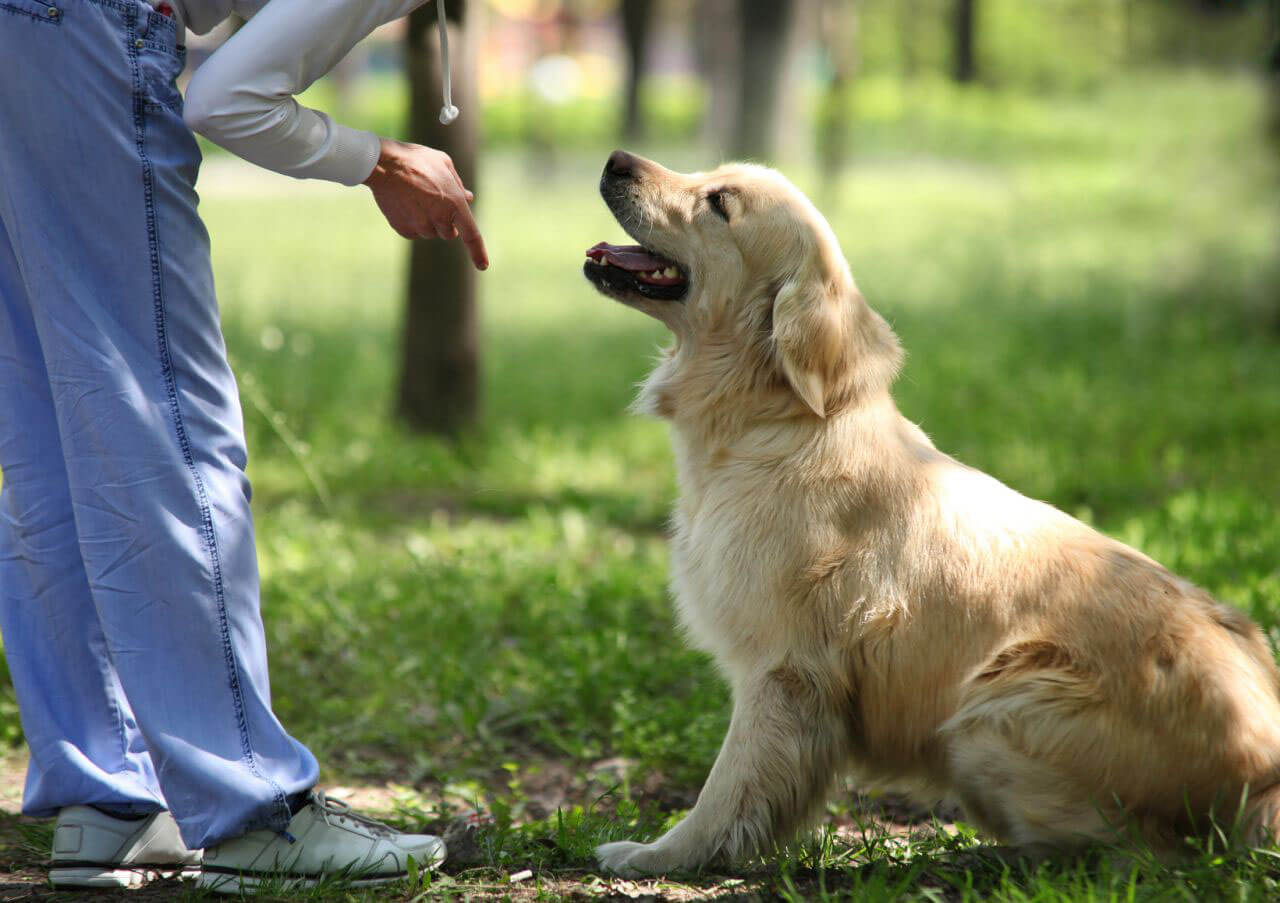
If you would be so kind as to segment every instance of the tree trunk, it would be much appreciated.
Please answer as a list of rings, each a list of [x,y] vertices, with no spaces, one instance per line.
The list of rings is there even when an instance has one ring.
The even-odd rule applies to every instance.
[[[1270,9],[1272,42],[1265,75],[1267,82],[1270,107],[1270,136],[1275,150],[1280,154],[1280,0],[1272,0]],[[1280,336],[1280,298],[1272,301],[1272,328],[1274,333]]]
[[[975,81],[977,77],[977,67],[975,43],[976,15],[977,0],[954,0],[953,17],[953,76],[955,81],[962,84]]]
[[[704,121],[702,139],[720,157],[725,157],[734,144],[740,79],[739,40],[740,24],[736,0],[705,0],[695,5],[693,20],[695,31],[695,43],[700,73],[707,88],[707,109]]]
[[[1271,46],[1266,66],[1265,76],[1269,90],[1271,117],[1270,124],[1272,140],[1280,150],[1280,0],[1272,0],[1270,11],[1271,23]]]
[[[354,104],[354,94],[361,74],[368,64],[369,53],[368,44],[358,44],[328,72],[327,79],[334,89],[333,115],[337,121],[344,122],[350,119]]]
[[[821,25],[821,40],[829,65],[829,80],[819,101],[817,117],[817,147],[824,191],[831,205],[837,202],[839,193],[835,191],[840,174],[847,162],[849,151],[851,106],[853,101],[853,81],[857,60],[857,0],[825,0]]]
[[[635,140],[643,137],[645,130],[640,92],[641,82],[645,71],[646,55],[652,28],[654,5],[653,0],[622,0],[621,7],[624,41],[627,60],[627,70],[625,88],[623,134],[626,139]]]
[[[899,0],[895,5],[898,44],[901,60],[901,70],[903,78],[909,82],[914,80],[919,70],[918,35],[917,25],[920,14],[917,0]]]
[[[421,240],[412,241],[403,347],[403,358],[397,405],[398,414],[414,429],[446,435],[455,434],[476,419],[479,406],[479,359],[475,272],[461,241]],[[450,126],[440,125],[441,89],[435,4],[429,4],[411,14],[406,39],[406,58],[410,89],[409,140],[448,152],[466,186],[476,191],[477,99],[473,46],[467,13],[475,14],[466,0],[448,0],[446,7],[450,22],[453,101],[463,112]]]
[[[735,156],[767,160],[772,157],[775,149],[786,58],[791,44],[791,31],[796,18],[796,0],[739,0],[740,21],[740,75],[736,125],[733,150]]]

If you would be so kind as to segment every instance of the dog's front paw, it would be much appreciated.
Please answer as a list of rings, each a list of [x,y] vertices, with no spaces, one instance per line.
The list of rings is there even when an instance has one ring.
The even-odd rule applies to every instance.
[[[596,848],[595,854],[601,869],[628,878],[634,878],[649,875],[663,874],[671,870],[672,865],[666,862],[666,858],[657,848],[657,844],[649,844],[627,841],[605,843]]]

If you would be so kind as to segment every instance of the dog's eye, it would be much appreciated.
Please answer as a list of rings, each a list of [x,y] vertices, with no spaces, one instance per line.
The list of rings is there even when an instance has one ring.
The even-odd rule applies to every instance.
[[[706,199],[709,205],[719,216],[727,222],[729,221],[729,215],[724,203],[724,193],[720,190],[707,195]]]

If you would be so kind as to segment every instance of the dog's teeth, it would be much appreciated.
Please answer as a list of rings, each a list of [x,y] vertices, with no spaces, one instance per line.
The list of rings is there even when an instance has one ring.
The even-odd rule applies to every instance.
[[[663,270],[663,275],[669,278],[675,278],[678,274],[676,268],[672,267],[669,267]]]

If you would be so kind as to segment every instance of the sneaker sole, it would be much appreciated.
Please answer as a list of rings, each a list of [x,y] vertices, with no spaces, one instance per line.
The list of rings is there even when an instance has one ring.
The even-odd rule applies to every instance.
[[[52,886],[58,888],[134,889],[158,878],[180,877],[195,878],[199,872],[198,867],[179,869],[164,869],[158,870],[142,868],[127,869],[122,867],[114,869],[89,866],[53,868],[49,870],[49,879]]]
[[[313,888],[329,882],[355,888],[378,886],[406,880],[409,876],[408,872],[382,876],[359,878],[343,878],[338,875],[318,878],[306,877],[291,877],[279,874],[258,875],[242,873],[233,874],[202,871],[197,879],[197,886],[204,890],[227,895],[254,894],[262,887],[285,891]]]
[[[286,873],[260,873],[226,870],[205,866],[196,877],[197,886],[204,890],[227,895],[244,894],[252,895],[263,887],[284,890],[296,890],[312,888],[325,884],[331,884],[356,888],[378,886],[407,880],[410,876],[409,870],[387,875],[349,875],[341,873],[326,875],[290,875]],[[445,862],[446,857],[443,853],[432,861],[420,863],[419,868],[424,871],[435,871]]]

